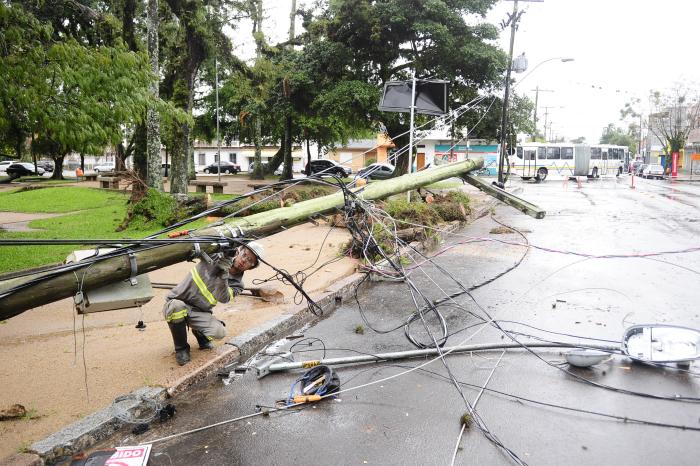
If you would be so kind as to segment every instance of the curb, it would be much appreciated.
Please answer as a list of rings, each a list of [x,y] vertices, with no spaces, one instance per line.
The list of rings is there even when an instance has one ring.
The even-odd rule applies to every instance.
[[[126,406],[129,411],[136,413],[145,408],[154,400],[160,402],[176,395],[221,369],[246,360],[272,341],[326,317],[353,295],[355,286],[365,279],[365,273],[355,273],[335,282],[327,287],[325,291],[316,294],[311,297],[323,310],[323,314],[318,316],[313,314],[304,303],[289,307],[285,313],[239,335],[232,337],[222,346],[217,349],[217,356],[192,372],[175,381],[167,388],[142,387],[131,392],[128,397],[135,399],[128,402]],[[111,405],[67,426],[42,440],[33,443],[29,448],[23,463],[16,463],[23,465],[48,464],[81,451],[107,438],[122,428],[126,424],[117,417],[114,409]],[[486,215],[499,201],[491,198],[477,210],[473,210],[465,224],[451,223],[445,227],[445,232],[450,233]],[[18,455],[13,455],[0,463],[12,459]],[[516,188],[513,193],[520,192],[523,188]]]
[[[114,407],[110,405],[62,429],[46,438],[31,445],[29,451],[40,456],[44,462],[50,463],[63,457],[72,455],[108,437],[122,427],[123,422],[118,419]],[[124,406],[127,410],[136,414],[147,406],[148,401],[136,401],[140,399],[160,402],[166,399],[167,393],[165,388],[142,387],[130,393],[129,396],[135,398],[124,402]]]

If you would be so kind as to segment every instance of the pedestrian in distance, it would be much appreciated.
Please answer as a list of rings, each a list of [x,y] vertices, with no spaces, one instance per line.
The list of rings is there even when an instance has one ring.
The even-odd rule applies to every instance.
[[[210,349],[214,347],[212,341],[223,339],[226,335],[225,324],[213,316],[213,308],[218,302],[225,303],[232,301],[243,289],[243,272],[257,267],[264,254],[264,247],[256,242],[250,242],[224,253],[217,253],[211,261],[201,260],[180,283],[167,294],[163,310],[164,317],[169,326],[172,335],[177,363],[181,366],[190,362],[190,347],[187,341],[187,327],[189,326],[197,341],[200,349]]]

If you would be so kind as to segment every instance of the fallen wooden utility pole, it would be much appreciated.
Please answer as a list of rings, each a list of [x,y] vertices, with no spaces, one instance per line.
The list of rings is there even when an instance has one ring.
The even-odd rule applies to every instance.
[[[79,291],[86,291],[130,278],[134,275],[145,273],[193,258],[193,244],[184,242],[159,246],[131,246],[131,254],[97,260],[87,264],[76,270],[67,270],[58,272],[41,271],[6,280],[0,282],[0,320],[8,319],[32,308],[62,299],[75,296]],[[195,231],[195,236],[210,236],[200,244],[201,250],[210,253],[215,252],[219,246],[210,240],[212,236],[239,237],[261,236],[276,230],[305,221],[312,215],[326,213],[343,207],[345,202],[342,191],[333,194],[265,212],[228,220],[222,225]],[[483,158],[469,160],[445,165],[352,189],[357,196],[366,200],[377,200],[424,186],[449,178],[461,176],[483,166]]]
[[[505,203],[519,210],[524,213],[537,219],[541,219],[545,217],[546,211],[540,208],[535,205],[521,199],[494,185],[490,184],[478,177],[469,174],[465,174],[461,176],[466,182]]]

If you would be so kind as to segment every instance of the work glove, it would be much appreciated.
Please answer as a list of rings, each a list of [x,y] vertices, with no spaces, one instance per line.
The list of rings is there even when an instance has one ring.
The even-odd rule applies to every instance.
[[[220,271],[219,275],[221,279],[222,278],[227,279],[229,276],[229,270],[233,265],[233,258],[229,257],[223,257],[217,261],[217,266]]]

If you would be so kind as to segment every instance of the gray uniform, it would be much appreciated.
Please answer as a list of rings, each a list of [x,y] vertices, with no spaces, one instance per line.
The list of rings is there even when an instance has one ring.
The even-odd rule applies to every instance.
[[[166,322],[175,324],[186,321],[191,328],[200,332],[210,340],[224,338],[226,334],[224,324],[213,316],[212,309],[218,302],[227,303],[243,290],[242,273],[231,275],[227,272],[231,262],[221,258],[210,264],[201,260],[180,283],[167,294],[163,311]]]

